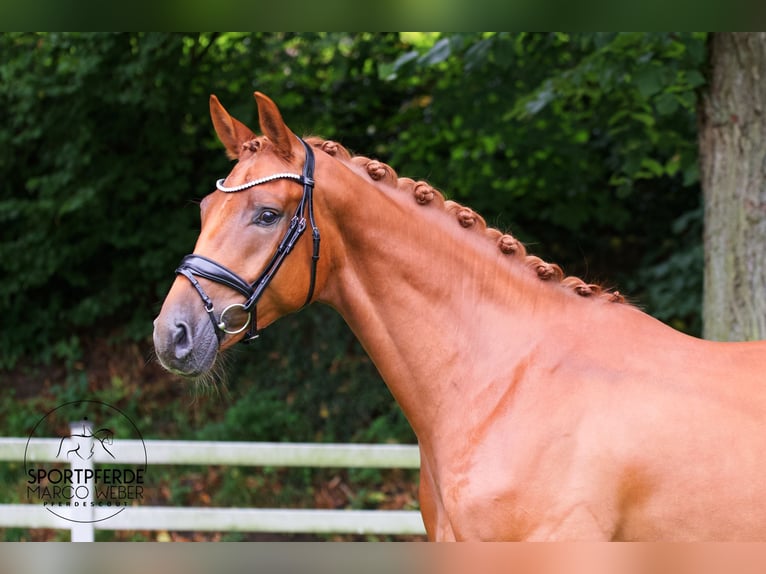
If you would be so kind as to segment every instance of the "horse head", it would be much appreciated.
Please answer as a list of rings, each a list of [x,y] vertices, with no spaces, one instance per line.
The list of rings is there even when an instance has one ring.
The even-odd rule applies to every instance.
[[[97,431],[93,434],[94,438],[100,442],[103,446],[104,444],[111,445],[113,444],[114,436],[114,432],[110,429],[106,428],[102,428]]]
[[[207,373],[213,366],[218,352],[244,339],[257,336],[257,330],[311,302],[316,287],[322,283],[322,269],[318,270],[319,234],[313,212],[313,151],[286,126],[276,105],[265,95],[255,92],[262,136],[258,137],[247,127],[228,113],[214,95],[210,97],[210,113],[215,130],[229,157],[237,162],[227,177],[217,182],[216,189],[201,201],[201,229],[193,254],[184,258],[154,326],[154,340],[157,356],[164,367],[177,374],[194,378]]]

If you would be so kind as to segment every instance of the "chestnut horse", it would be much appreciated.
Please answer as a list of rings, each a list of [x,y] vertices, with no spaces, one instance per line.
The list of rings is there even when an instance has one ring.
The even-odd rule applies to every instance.
[[[262,136],[258,137],[210,97],[213,125],[230,158],[239,160],[201,205],[202,228],[193,254],[183,261],[155,323],[154,340],[158,358],[169,371],[194,378],[210,371],[219,352],[314,300],[335,307],[361,341],[417,434],[421,456],[420,502],[427,533],[431,540],[766,540],[766,343],[713,343],[679,333],[623,301],[620,295],[563,275],[558,267],[529,255],[514,237],[489,228],[478,214],[444,198],[428,184],[398,177],[387,164],[350,154],[337,143],[311,138],[306,143],[289,130],[274,102],[256,92]]]

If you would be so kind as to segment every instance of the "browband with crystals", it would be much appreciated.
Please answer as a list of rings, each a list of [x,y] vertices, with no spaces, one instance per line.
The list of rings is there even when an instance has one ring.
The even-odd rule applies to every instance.
[[[226,179],[220,179],[216,181],[216,188],[221,191],[226,193],[230,193],[242,191],[252,187],[280,179],[292,179],[300,182],[304,176],[293,173],[278,173],[244,183],[240,185],[228,187],[223,184]]]

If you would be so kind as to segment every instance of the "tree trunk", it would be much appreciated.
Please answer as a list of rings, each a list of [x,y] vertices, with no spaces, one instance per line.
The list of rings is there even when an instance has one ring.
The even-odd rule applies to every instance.
[[[703,305],[704,337],[713,340],[753,340],[766,338],[766,33],[714,33],[709,40],[710,83],[700,111],[700,161],[705,204],[705,268]]]

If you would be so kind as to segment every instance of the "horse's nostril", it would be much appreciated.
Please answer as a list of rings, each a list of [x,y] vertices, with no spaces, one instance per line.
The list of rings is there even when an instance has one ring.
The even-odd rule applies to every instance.
[[[177,321],[174,326],[173,339],[173,348],[176,359],[181,360],[185,359],[191,352],[193,347],[193,341],[191,329],[188,324],[182,321]]]

